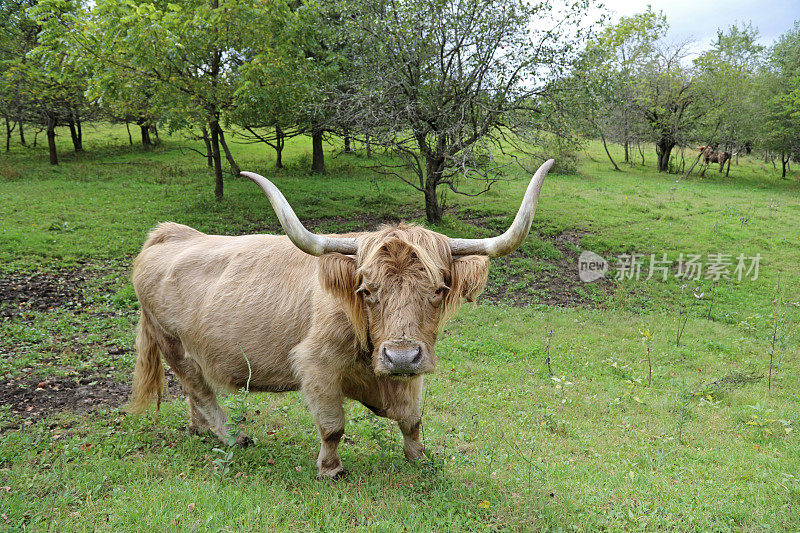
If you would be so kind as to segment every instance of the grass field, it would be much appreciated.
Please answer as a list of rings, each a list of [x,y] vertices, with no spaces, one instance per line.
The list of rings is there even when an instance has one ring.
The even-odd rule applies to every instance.
[[[175,382],[160,415],[126,416],[120,408],[129,389],[137,304],[129,279],[131,262],[150,228],[165,219],[188,224],[208,233],[238,234],[281,231],[265,197],[249,180],[228,177],[224,201],[213,199],[213,178],[189,142],[172,136],[151,152],[128,146],[124,127],[87,131],[86,153],[73,157],[64,144],[59,167],[49,167],[44,150],[15,147],[0,162],[0,530],[106,531],[335,531],[598,531],[795,531],[800,529],[800,360],[797,353],[800,312],[800,177],[795,170],[786,181],[756,157],[741,157],[727,179],[711,168],[703,178],[656,174],[653,160],[615,172],[593,144],[580,154],[578,174],[548,176],[529,240],[516,254],[493,262],[487,294],[452,321],[436,345],[441,367],[427,379],[423,433],[427,459],[415,465],[403,459],[401,435],[394,425],[352,402],[341,453],[350,475],[336,483],[316,480],[317,434],[300,393],[227,396],[227,405],[245,418],[241,426],[257,443],[251,447],[216,450],[217,440],[187,431],[187,407]],[[363,169],[364,155],[336,155],[339,147],[330,145],[327,176],[307,175],[310,141],[298,138],[284,152],[289,167],[276,173],[270,153],[254,145],[234,147],[242,168],[265,174],[281,188],[303,221],[321,232],[369,229],[384,221],[424,221],[422,198],[416,191]],[[522,173],[479,198],[455,198],[438,230],[453,236],[487,236],[503,230],[515,213],[528,179]],[[626,279],[584,284],[578,280],[576,259],[581,250],[594,251],[613,263],[620,254],[665,255],[671,266],[666,279]],[[686,281],[675,276],[679,256],[719,254],[751,257],[760,254],[758,278]]]

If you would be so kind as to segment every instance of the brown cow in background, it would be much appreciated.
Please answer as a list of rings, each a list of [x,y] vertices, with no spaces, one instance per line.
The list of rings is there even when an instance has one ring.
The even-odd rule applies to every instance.
[[[712,162],[719,163],[720,167],[719,172],[722,172],[725,163],[732,157],[732,153],[729,151],[721,151],[715,150],[710,146],[700,146],[698,148],[705,164],[707,165]]]
[[[263,188],[288,236],[252,235],[234,237],[208,235],[181,224],[163,223],[151,232],[133,266],[133,282],[141,307],[136,343],[137,355],[130,411],[142,412],[154,398],[160,402],[164,384],[163,357],[180,380],[188,401],[192,428],[201,431],[210,430],[225,441],[229,436],[225,413],[217,402],[215,388],[234,390],[249,386],[249,390],[276,392],[301,390],[315,419],[322,443],[317,462],[319,476],[335,477],[343,472],[338,448],[345,427],[344,398],[356,399],[377,414],[396,420],[404,437],[404,452],[408,459],[419,459],[424,449],[419,439],[423,375],[434,370],[437,358],[433,349],[439,332],[464,300],[473,301],[482,291],[487,280],[489,259],[513,252],[527,236],[543,182],[553,162],[549,160],[534,174],[513,224],[502,236],[484,239],[453,239],[421,227],[403,224],[382,227],[378,231],[339,236],[315,235],[304,228],[279,190],[268,179],[253,173],[242,173]]]

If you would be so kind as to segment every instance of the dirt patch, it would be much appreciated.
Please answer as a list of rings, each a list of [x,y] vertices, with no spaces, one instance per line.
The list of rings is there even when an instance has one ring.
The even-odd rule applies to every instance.
[[[580,242],[590,232],[583,230],[567,230],[556,236],[537,235],[545,243],[551,243],[560,253],[558,258],[534,258],[539,267],[535,272],[521,271],[518,267],[519,260],[527,257],[524,252],[518,250],[507,256],[493,260],[484,297],[492,302],[521,307],[533,304],[545,304],[551,306],[601,308],[616,288],[616,283],[611,279],[603,278],[590,284],[581,281],[578,274],[578,259],[581,253]]]
[[[114,378],[110,370],[66,377],[45,377],[29,375],[0,382],[0,405],[7,406],[9,423],[0,430],[16,429],[22,425],[29,425],[38,420],[49,417],[58,412],[67,411],[86,413],[104,409],[116,408],[127,402],[131,389],[129,382],[121,382]],[[167,371],[168,396],[177,397],[180,392],[180,386],[175,375]]]
[[[47,272],[21,273],[11,273],[0,276],[0,316],[9,317],[14,317],[27,311],[44,311],[54,308],[79,309],[85,305],[82,287],[86,280],[86,276],[82,268],[75,269],[59,269]]]

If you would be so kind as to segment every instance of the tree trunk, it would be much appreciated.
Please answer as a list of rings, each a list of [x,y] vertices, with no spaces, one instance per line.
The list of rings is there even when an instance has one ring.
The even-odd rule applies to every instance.
[[[73,143],[74,151],[77,153],[83,151],[81,136],[82,136],[79,129],[80,127],[78,123],[76,123],[76,119],[74,115],[70,112],[68,120],[68,124],[72,141]]]
[[[206,149],[207,166],[212,169],[214,165],[212,152],[211,143],[208,132],[207,128],[204,126],[202,126],[202,136]]]
[[[433,224],[437,224],[441,222],[442,216],[442,210],[438,200],[436,188],[434,180],[428,180],[424,191],[426,208],[426,218],[428,223]]]
[[[77,152],[79,151],[78,146],[77,132],[74,120],[71,113],[68,118],[68,125],[71,139],[73,143],[74,151]]]
[[[684,178],[688,177],[691,173],[697,164],[700,160],[702,153],[698,154],[694,162],[684,176]]]
[[[641,147],[641,145],[637,140],[637,147],[641,157],[643,167],[645,164],[645,157],[643,151]]]
[[[325,166],[323,144],[323,133],[321,129],[317,129],[312,126],[312,164],[311,169],[312,173],[325,174]]]
[[[728,158],[727,162],[727,166],[725,174],[725,178],[729,176],[730,167],[731,165],[731,161],[733,157],[732,156]]]
[[[673,141],[666,139],[661,139],[656,146],[657,158],[657,170],[660,172],[668,172],[669,168],[670,154],[675,145]]]
[[[623,111],[623,124],[624,146],[624,162],[632,165],[629,152],[630,136],[628,124],[628,116],[627,111]]]
[[[276,136],[276,142],[275,146],[276,156],[276,163],[275,165],[276,169],[283,169],[282,158],[282,151],[284,147],[285,141],[285,136],[280,126],[275,126]]]
[[[606,141],[603,132],[598,127],[598,131],[600,131],[601,138],[606,153],[613,166],[615,171],[622,171],[615,162],[612,157],[608,149]],[[625,160],[628,161],[628,154],[627,141],[625,144]]]
[[[351,138],[349,132],[345,132],[344,137],[344,153],[350,154],[354,152],[353,151],[351,145]]]
[[[443,157],[438,157],[430,152],[426,159],[424,189],[426,208],[426,218],[428,223],[435,224],[441,222],[443,210],[436,193],[445,167],[445,162]],[[443,144],[439,144],[440,148],[444,148]],[[418,143],[422,144],[418,137]]]
[[[82,138],[83,140],[82,133],[82,122],[78,113],[76,111],[75,116],[75,120],[77,128],[77,133],[78,143],[80,147],[79,151],[83,151]]]
[[[49,161],[51,165],[58,165],[58,159],[55,138],[56,137],[55,130],[57,123],[57,119],[54,112],[47,112],[46,116],[47,120],[47,134],[49,153]]]
[[[215,184],[215,197],[220,201],[223,197],[223,187],[224,187],[219,140],[219,124],[215,121],[209,122],[209,127],[211,131],[211,149],[214,166]]]
[[[370,136],[367,132],[365,141],[366,145],[366,155],[368,158],[372,156],[372,152]]]
[[[787,165],[789,161],[789,156],[782,153],[781,152],[782,172],[782,178],[786,178],[787,170]]]
[[[128,134],[129,140],[129,145],[133,146],[132,137],[129,126],[129,122],[127,120],[125,121],[126,129]]]
[[[21,116],[17,119],[17,123],[19,126],[20,143],[24,146],[26,145],[26,141],[24,135],[23,125],[24,121],[23,121]]]
[[[224,136],[223,130],[218,126],[219,130],[219,140],[231,169],[231,173],[236,176],[240,175],[241,169],[235,161],[229,149]]]
[[[150,137],[150,131],[149,126],[145,123],[139,122],[141,133],[141,138],[143,147],[149,147],[153,144]]]
[[[6,138],[6,152],[10,152],[10,143],[12,131],[8,117],[6,117],[5,120],[7,137]]]

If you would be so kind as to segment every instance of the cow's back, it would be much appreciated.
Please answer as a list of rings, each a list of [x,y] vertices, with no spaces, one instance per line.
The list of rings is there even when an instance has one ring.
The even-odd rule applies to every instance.
[[[206,377],[219,384],[234,388],[244,386],[248,376],[247,360],[253,371],[251,386],[252,390],[289,390],[299,387],[288,359],[289,351],[304,338],[311,324],[314,291],[317,284],[317,259],[300,251],[285,236],[257,235],[233,237],[208,235],[180,224],[166,223],[158,226],[150,235],[134,264],[133,284],[142,307],[167,334],[179,339],[188,353],[200,364]]]

